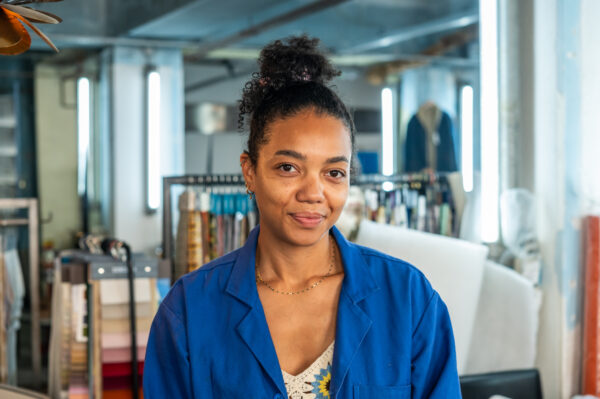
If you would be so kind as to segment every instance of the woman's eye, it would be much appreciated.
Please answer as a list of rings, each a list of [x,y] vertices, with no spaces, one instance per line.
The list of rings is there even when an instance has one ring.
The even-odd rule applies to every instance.
[[[329,172],[329,174],[330,176],[337,179],[342,178],[345,176],[345,173],[339,170],[333,170]]]
[[[291,172],[295,170],[294,166],[290,164],[282,164],[277,168],[285,172]]]

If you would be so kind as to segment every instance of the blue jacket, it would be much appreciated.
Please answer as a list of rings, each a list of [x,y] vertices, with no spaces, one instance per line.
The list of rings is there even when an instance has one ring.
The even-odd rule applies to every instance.
[[[404,149],[404,172],[419,172],[428,167],[426,154],[427,150],[427,134],[417,115],[413,115],[408,124]],[[451,118],[446,112],[442,112],[442,116],[437,130],[440,137],[440,143],[436,147],[437,162],[436,172],[452,172],[458,170],[454,142],[455,133]]]
[[[420,271],[403,261],[351,243],[334,227],[332,231],[340,250],[345,273],[339,300],[330,390],[331,398],[461,398],[453,336],[447,307]],[[255,252],[259,230],[258,226],[251,233],[245,246],[210,263],[178,280],[162,303],[152,325],[146,354],[143,382],[145,399],[164,398],[269,398],[282,399],[286,397],[285,386],[255,282]]]

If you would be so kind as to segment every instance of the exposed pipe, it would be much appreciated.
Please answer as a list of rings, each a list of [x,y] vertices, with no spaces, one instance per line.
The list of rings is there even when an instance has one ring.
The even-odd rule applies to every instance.
[[[362,52],[388,47],[399,43],[420,37],[450,30],[454,30],[466,27],[475,24],[479,21],[479,16],[477,11],[469,11],[458,14],[450,15],[450,16],[401,29],[384,37],[353,46],[339,51],[343,54]]]
[[[295,20],[302,17],[312,14],[348,1],[349,0],[320,0],[293,10],[244,29],[236,33],[219,40],[200,46],[194,54],[189,56],[190,58],[201,59],[207,56],[210,51],[220,48],[226,47],[229,45],[250,37],[255,36],[267,30],[275,27]]]

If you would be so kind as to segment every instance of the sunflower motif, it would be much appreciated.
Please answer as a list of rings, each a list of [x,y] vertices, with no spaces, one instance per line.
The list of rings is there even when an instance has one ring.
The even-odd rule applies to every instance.
[[[330,398],[329,387],[330,389],[331,375],[331,364],[328,364],[326,369],[321,369],[319,374],[315,374],[315,381],[311,383],[313,388],[311,392],[316,395],[316,399],[326,399]]]

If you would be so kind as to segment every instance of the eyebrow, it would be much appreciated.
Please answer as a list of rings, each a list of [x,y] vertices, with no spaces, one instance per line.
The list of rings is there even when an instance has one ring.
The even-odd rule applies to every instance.
[[[296,151],[292,150],[280,150],[275,153],[276,157],[278,155],[287,156],[301,160],[306,160],[307,158],[306,156]],[[342,155],[343,156],[338,156],[326,159],[326,163],[331,163],[344,162],[349,163],[348,159],[347,157]]]

